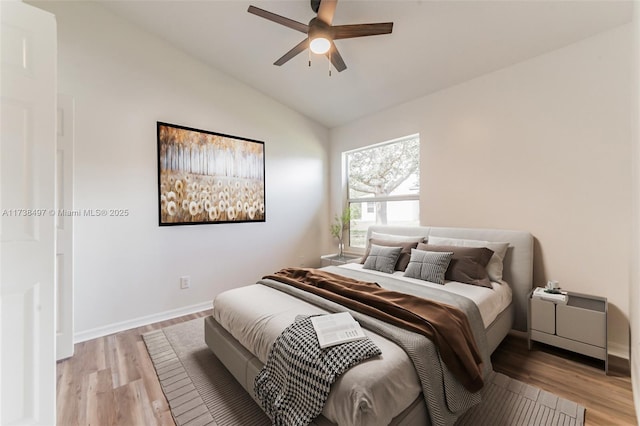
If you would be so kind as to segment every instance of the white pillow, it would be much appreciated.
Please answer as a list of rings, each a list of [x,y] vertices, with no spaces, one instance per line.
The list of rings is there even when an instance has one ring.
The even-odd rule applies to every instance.
[[[503,262],[510,243],[498,242],[493,242],[477,240],[450,238],[446,237],[428,236],[428,244],[439,245],[446,245],[464,247],[486,247],[490,249],[494,252],[486,267],[488,275],[491,281],[498,282],[502,281],[503,269]]]
[[[398,242],[424,242],[426,237],[420,236],[407,236],[387,234],[375,232],[372,232],[370,238],[375,239],[387,241]]]

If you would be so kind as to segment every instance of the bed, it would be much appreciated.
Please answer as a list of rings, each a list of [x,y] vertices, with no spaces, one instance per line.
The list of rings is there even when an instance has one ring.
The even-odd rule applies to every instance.
[[[368,251],[383,239],[422,237],[431,247],[448,245],[497,248],[496,253],[504,248],[500,262],[501,276],[491,277],[490,288],[450,281],[440,284],[431,284],[420,279],[404,277],[401,271],[390,273],[367,269],[361,263],[322,268],[329,272],[365,281],[378,282],[382,287],[423,296],[433,290],[449,298],[472,304],[469,318],[486,361],[484,374],[491,370],[489,357],[511,329],[526,331],[526,300],[532,288],[533,238],[528,232],[507,230],[461,228],[372,226],[367,233]],[[312,423],[319,426],[339,424],[385,425],[405,425],[452,424],[466,408],[451,395],[458,385],[448,377],[434,377],[434,389],[426,389],[424,374],[415,364],[415,354],[411,358],[392,336],[385,335],[378,320],[350,311],[366,330],[368,336],[382,351],[382,356],[370,359],[349,369],[334,383],[321,415],[317,416]],[[333,302],[320,300],[315,296],[300,295],[268,280],[262,280],[257,283],[224,292],[215,298],[213,315],[205,319],[205,340],[208,346],[252,397],[257,400],[254,390],[254,381],[265,363],[274,340],[299,314],[312,315],[348,310]],[[434,398],[443,400],[448,406],[444,414],[429,401]],[[490,263],[495,267],[496,257],[491,257]],[[467,403],[466,396],[459,398]],[[444,376],[448,368],[442,368]]]

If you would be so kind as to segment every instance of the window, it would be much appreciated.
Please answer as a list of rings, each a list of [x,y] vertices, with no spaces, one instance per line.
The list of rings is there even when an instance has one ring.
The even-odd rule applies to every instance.
[[[343,153],[346,171],[347,203],[351,211],[351,223],[349,235],[349,246],[364,248],[367,228],[373,224],[383,224],[403,226],[417,226],[419,222],[419,178],[420,172],[419,149],[419,134]]]
[[[373,214],[374,212],[375,214],[375,203],[369,202],[367,202],[367,213]]]

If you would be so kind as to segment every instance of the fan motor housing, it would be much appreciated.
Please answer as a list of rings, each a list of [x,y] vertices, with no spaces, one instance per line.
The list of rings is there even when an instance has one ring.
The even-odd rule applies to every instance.
[[[308,36],[309,40],[319,37],[323,37],[332,40],[334,35],[331,26],[325,23],[316,17],[313,17],[309,22],[308,27],[309,25]]]

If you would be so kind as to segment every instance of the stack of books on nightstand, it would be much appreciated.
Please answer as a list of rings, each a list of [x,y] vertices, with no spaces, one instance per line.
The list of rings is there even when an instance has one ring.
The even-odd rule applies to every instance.
[[[555,303],[566,304],[568,299],[567,291],[560,291],[559,293],[555,292],[556,293],[547,292],[546,289],[539,287],[534,290],[532,297],[551,302]]]

